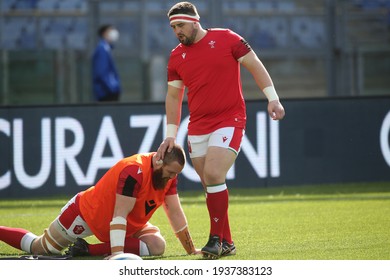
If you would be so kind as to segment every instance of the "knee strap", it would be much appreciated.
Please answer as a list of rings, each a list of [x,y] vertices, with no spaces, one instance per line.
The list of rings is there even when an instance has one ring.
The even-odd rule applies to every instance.
[[[54,238],[53,240],[52,234],[50,232],[50,227],[49,230],[46,229],[41,239],[41,244],[47,254],[60,254],[62,250],[65,247],[63,247],[56,242]]]

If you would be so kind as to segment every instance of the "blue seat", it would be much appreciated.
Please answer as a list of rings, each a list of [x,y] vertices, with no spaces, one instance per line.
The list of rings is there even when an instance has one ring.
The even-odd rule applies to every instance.
[[[317,18],[305,17],[297,17],[292,19],[291,26],[291,34],[294,40],[294,43],[298,46],[310,48],[317,48],[322,47],[326,40],[325,28],[325,24],[321,18],[315,19]]]
[[[73,49],[82,50],[87,48],[87,37],[85,33],[77,32],[72,32],[65,35],[65,42],[67,47]]]
[[[53,33],[47,33],[49,34],[44,34],[42,37],[42,43],[44,48],[53,49],[63,49],[65,46],[65,39],[63,34]]]
[[[45,11],[52,11],[56,10],[57,6],[57,1],[53,0],[39,0],[37,4],[36,3],[36,7],[38,10]]]
[[[26,18],[6,18],[6,20],[4,20],[3,28],[2,41],[2,47],[6,48],[7,49],[14,48],[18,48],[20,47],[21,37],[24,36],[29,33],[31,33],[35,30],[32,29],[34,25],[31,24],[30,19]]]

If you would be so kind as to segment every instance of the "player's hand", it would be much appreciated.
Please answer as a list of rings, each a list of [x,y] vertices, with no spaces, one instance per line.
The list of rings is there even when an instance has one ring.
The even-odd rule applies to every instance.
[[[283,106],[282,105],[279,100],[275,100],[268,103],[268,112],[270,117],[274,120],[281,120],[283,119],[285,115],[285,111]]]
[[[167,137],[160,145],[157,151],[156,156],[156,160],[162,160],[164,159],[164,155],[166,151],[171,152],[171,151],[173,147],[175,142],[175,138],[173,137]]]

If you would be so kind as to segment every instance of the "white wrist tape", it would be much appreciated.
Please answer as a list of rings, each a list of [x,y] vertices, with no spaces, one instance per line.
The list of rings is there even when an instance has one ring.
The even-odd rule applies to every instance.
[[[188,224],[185,224],[182,228],[176,231],[175,234],[176,234],[184,230],[184,229],[188,227]]]
[[[178,126],[173,124],[167,124],[166,133],[166,137],[171,137],[176,138],[177,130],[178,130]]]
[[[112,220],[110,224],[110,234],[111,252],[112,254],[117,253],[123,253],[125,241],[127,220],[123,217],[119,216],[115,216]]]
[[[274,87],[275,86],[269,86],[265,88],[264,87],[263,91],[266,96],[268,100],[268,102],[270,102],[275,100],[279,100],[279,98]]]
[[[195,251],[194,245],[189,231],[188,228],[187,223],[184,227],[175,233],[176,236],[180,241],[183,247],[186,251],[189,254],[193,254]]]

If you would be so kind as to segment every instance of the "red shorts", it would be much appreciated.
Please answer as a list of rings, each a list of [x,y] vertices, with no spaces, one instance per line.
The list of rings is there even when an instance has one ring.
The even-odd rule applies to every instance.
[[[93,234],[89,227],[82,217],[79,207],[79,195],[77,194],[63,207],[60,214],[57,219],[62,228],[66,231],[66,234],[73,238],[78,238],[76,237],[83,238],[93,235]]]

